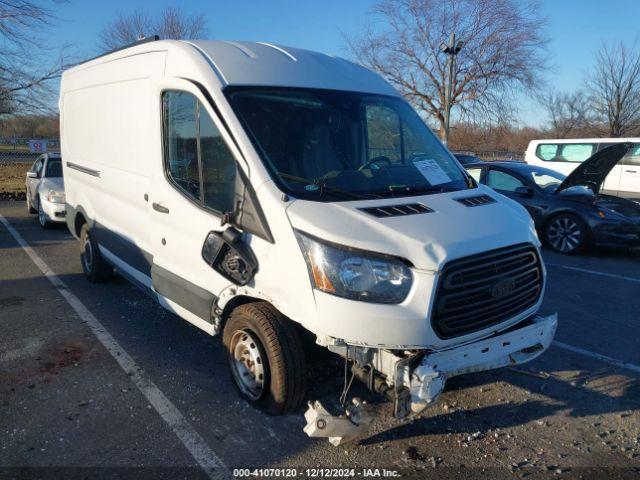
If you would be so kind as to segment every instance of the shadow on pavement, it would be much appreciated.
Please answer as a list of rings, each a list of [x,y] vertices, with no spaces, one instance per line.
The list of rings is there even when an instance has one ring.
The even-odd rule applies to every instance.
[[[507,369],[502,369],[491,372],[462,376],[449,380],[448,390],[462,390],[483,385],[490,385],[497,381],[502,381],[530,392],[548,397],[548,399],[533,398],[522,403],[505,403],[455,411],[451,413],[440,413],[429,417],[429,410],[421,417],[410,423],[392,428],[363,440],[361,444],[368,445],[388,441],[392,439],[407,438],[423,435],[436,434],[483,432],[489,429],[514,427],[552,416],[563,410],[572,418],[590,417],[603,414],[628,412],[640,410],[640,383],[638,378],[617,375],[613,376],[611,371],[594,373],[584,372],[566,379],[552,376],[545,378],[536,378],[525,371],[519,372]],[[608,381],[603,385],[599,384],[590,389],[586,383],[597,385],[598,381]],[[440,410],[437,406],[431,410]]]

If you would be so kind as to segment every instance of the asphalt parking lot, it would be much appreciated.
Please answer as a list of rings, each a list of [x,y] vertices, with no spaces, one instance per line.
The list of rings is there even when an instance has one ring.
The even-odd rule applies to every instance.
[[[0,202],[0,214],[24,242],[23,246],[0,221],[0,477],[13,478],[66,476],[71,477],[203,478],[231,476],[236,468],[292,467],[299,476],[328,476],[308,468],[347,467],[357,469],[354,476],[364,476],[366,469],[383,468],[408,476],[450,478],[638,478],[640,474],[640,252],[600,250],[569,258],[544,250],[549,282],[542,312],[558,311],[560,322],[555,344],[538,360],[516,368],[469,375],[451,380],[439,403],[409,423],[392,419],[390,404],[356,386],[356,393],[371,401],[378,416],[366,438],[335,448],[323,440],[311,440],[302,432],[304,409],[286,417],[269,417],[249,407],[236,394],[224,361],[221,342],[167,312],[121,277],[101,286],[88,283],[82,274],[76,241],[64,227],[45,231],[26,212],[25,202]],[[342,384],[340,363],[311,364],[308,373],[312,385],[308,397],[335,403]]]

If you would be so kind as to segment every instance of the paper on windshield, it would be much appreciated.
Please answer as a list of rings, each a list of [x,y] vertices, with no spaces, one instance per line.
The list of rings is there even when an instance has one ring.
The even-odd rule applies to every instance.
[[[447,174],[434,159],[421,159],[413,162],[414,165],[427,181],[432,185],[436,185],[450,182],[451,178]]]

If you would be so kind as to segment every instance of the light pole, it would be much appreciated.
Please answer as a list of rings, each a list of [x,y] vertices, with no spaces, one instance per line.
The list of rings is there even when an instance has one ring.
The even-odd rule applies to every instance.
[[[463,41],[458,41],[456,44],[455,33],[450,34],[449,44],[442,42],[439,49],[445,54],[448,55],[448,76],[445,87],[444,121],[444,136],[443,143],[448,146],[450,123],[450,116],[452,104],[452,93],[455,68],[455,57],[460,51],[464,43]]]

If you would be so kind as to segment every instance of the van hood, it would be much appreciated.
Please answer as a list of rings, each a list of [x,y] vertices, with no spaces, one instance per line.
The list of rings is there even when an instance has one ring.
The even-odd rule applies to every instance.
[[[473,189],[420,196],[371,200],[327,203],[295,199],[287,208],[287,214],[293,228],[324,240],[349,247],[405,258],[411,262],[415,268],[436,272],[449,260],[520,243],[539,243],[533,223],[527,211],[517,203],[484,186]],[[432,210],[424,213],[391,216],[380,218],[362,210],[366,208],[398,206],[418,203]],[[490,203],[468,206],[458,200],[481,196],[490,196]]]
[[[601,150],[590,157],[579,165],[572,173],[568,175],[555,191],[556,194],[576,186],[584,186],[590,188],[597,195],[606,177],[617,163],[622,159],[633,146],[633,143],[625,142],[612,145]]]

